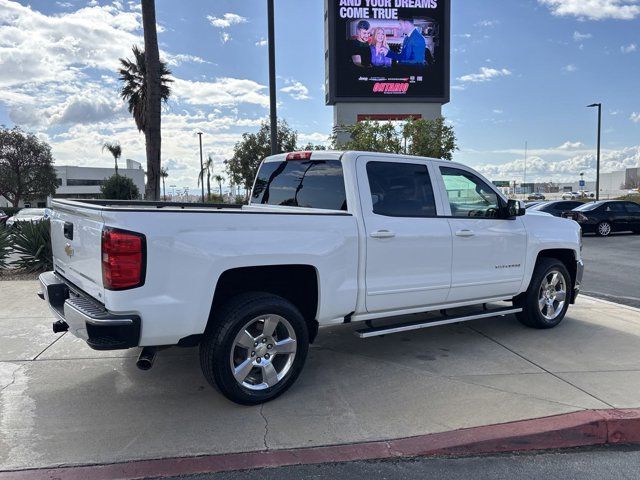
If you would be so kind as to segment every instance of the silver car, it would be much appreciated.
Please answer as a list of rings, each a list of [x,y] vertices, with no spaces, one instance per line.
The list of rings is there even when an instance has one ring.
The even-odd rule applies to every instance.
[[[6,224],[7,228],[13,227],[16,223],[21,222],[39,222],[49,218],[50,214],[48,209],[44,208],[24,208],[15,215],[7,219]]]

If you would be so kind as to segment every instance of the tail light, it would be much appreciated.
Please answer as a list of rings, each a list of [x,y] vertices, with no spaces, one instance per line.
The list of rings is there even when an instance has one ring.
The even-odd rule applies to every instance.
[[[302,151],[300,152],[294,152],[287,154],[286,159],[287,161],[304,160],[310,160],[313,152],[309,151]]]
[[[110,228],[104,228],[102,234],[102,274],[104,287],[109,290],[124,290],[142,286],[145,280],[146,260],[146,238],[141,234]]]
[[[579,212],[577,212],[576,221],[580,223],[583,223],[588,221],[588,218],[583,214]]]

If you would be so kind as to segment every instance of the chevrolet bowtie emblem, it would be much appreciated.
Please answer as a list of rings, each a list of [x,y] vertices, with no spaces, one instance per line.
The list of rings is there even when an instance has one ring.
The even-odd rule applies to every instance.
[[[74,253],[74,249],[72,247],[69,243],[67,243],[64,248],[66,254],[70,257],[72,257]]]

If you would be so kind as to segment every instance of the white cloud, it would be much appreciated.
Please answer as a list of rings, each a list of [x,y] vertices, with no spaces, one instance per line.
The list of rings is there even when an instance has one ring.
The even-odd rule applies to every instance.
[[[636,51],[637,49],[637,44],[633,43],[630,44],[625,46],[621,46],[621,49],[622,53],[631,53]]]
[[[505,68],[501,69],[495,69],[482,66],[479,73],[468,74],[460,77],[457,79],[462,82],[470,82],[474,83],[483,82],[487,82],[499,77],[507,76],[511,75],[512,72]]]
[[[218,28],[228,28],[233,25],[247,23],[247,18],[241,16],[233,13],[226,13],[221,17],[217,17],[209,15],[206,17],[209,21],[212,26]]]
[[[220,39],[221,43],[225,44],[229,42],[231,39],[231,35],[227,32],[220,32]]]
[[[306,100],[310,99],[309,92],[308,88],[300,82],[295,80],[288,80],[286,81],[289,85],[280,89],[281,92],[288,94],[295,100]]]
[[[564,65],[563,70],[566,72],[571,73],[577,71],[577,67],[573,64],[569,64],[565,66]]]
[[[493,27],[499,24],[500,22],[497,20],[483,20],[478,22],[474,25],[487,28]]]
[[[575,150],[582,149],[586,147],[583,143],[579,142],[572,142],[568,141],[557,147],[560,150]]]
[[[189,63],[187,62],[202,64],[208,64],[211,63],[198,56],[191,55],[187,54],[177,54],[173,55],[169,54],[166,54],[166,63],[170,66],[178,66],[184,63]]]
[[[268,45],[268,40],[264,38],[262,38],[255,42],[255,45],[260,47],[264,47]]]
[[[579,42],[592,38],[592,34],[588,33],[584,33],[584,34],[577,31],[574,31],[573,37],[574,41]]]
[[[559,182],[572,181],[576,179],[580,172],[584,172],[589,179],[595,177],[596,165],[596,156],[594,151],[586,153],[577,154],[569,158],[558,160],[545,158],[535,155],[530,156],[527,160],[527,180],[532,181]],[[615,150],[603,150],[602,155],[602,172],[616,171],[640,165],[640,146]],[[476,165],[475,168],[492,180],[521,180],[524,172],[524,158],[518,158],[512,161],[501,164],[488,164]]]
[[[635,123],[640,123],[640,113],[634,112],[633,112],[630,117],[630,120]]]
[[[173,87],[173,91],[177,99],[191,105],[210,105],[227,106],[236,105],[242,103],[258,105],[264,107],[269,107],[269,97],[264,92],[268,87],[251,80],[246,79],[226,78],[219,78],[212,82],[200,81],[193,81],[176,78]]]
[[[611,19],[628,20],[635,19],[640,13],[640,7],[636,0],[538,0],[540,4],[547,6],[555,16],[573,16],[580,19],[597,20]]]

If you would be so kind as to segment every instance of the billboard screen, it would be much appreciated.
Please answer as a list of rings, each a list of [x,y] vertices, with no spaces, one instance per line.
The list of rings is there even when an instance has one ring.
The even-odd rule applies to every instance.
[[[445,103],[449,102],[449,66],[450,44],[449,24],[450,7],[449,0],[327,0],[326,25],[327,45],[327,103],[346,102],[422,102]]]

